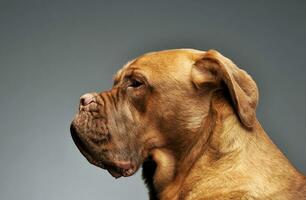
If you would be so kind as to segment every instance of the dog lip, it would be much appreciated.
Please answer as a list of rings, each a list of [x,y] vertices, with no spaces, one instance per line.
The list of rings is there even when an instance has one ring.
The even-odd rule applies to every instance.
[[[122,176],[121,173],[117,172],[117,170],[107,169],[108,172],[115,178],[116,178],[116,179],[121,177]]]
[[[73,124],[71,124],[70,129],[71,135],[74,142],[81,152],[82,153],[86,153],[87,156],[89,154],[88,151],[88,150],[86,146],[82,140],[78,135],[75,127]]]
[[[131,168],[131,169],[126,170],[123,172],[123,176],[125,177],[132,176],[136,171],[136,169],[135,168]]]
[[[132,175],[137,171],[137,167],[130,161],[115,161],[113,162],[103,162],[103,163],[105,167],[108,171],[113,177],[118,178],[122,176],[127,177]]]
[[[75,143],[79,150],[88,161],[92,164],[103,169],[106,169],[113,177],[118,178],[123,176],[126,177],[133,175],[137,170],[139,168],[131,161],[123,161],[125,160],[117,161],[97,160],[90,154],[90,151],[86,145],[83,141],[78,135],[76,128],[73,124],[71,124],[70,129],[71,135],[73,139],[74,143]]]
[[[103,169],[105,169],[105,167],[103,163],[102,162],[98,162],[90,155],[89,150],[86,146],[82,140],[78,135],[76,130],[73,124],[71,124],[70,129],[71,135],[74,142],[83,156],[92,164]]]

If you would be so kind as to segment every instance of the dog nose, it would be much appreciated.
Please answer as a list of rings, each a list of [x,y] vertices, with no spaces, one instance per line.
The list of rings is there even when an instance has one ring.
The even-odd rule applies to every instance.
[[[80,97],[80,105],[85,106],[90,104],[91,103],[95,102],[95,97],[94,95],[90,93],[87,93],[83,95]]]

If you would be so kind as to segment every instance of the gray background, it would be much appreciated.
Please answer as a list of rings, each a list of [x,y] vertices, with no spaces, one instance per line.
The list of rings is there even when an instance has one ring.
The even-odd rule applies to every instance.
[[[205,50],[212,48],[219,50],[249,72],[255,78],[260,90],[260,101],[258,109],[258,118],[275,143],[279,146],[297,168],[306,173],[306,133],[306,80],[305,76],[306,66],[305,54],[306,50],[306,1],[298,1],[152,1],[144,2],[120,1],[24,1],[0,0],[0,89],[1,93],[0,116],[0,199],[28,199],[32,200],[71,199],[77,200],[86,199],[147,199],[147,194],[139,173],[132,177],[115,180],[105,171],[88,164],[75,147],[69,134],[69,124],[76,110],[79,96],[85,92],[105,90],[112,85],[112,76],[126,61],[145,52],[166,49],[187,47]]]

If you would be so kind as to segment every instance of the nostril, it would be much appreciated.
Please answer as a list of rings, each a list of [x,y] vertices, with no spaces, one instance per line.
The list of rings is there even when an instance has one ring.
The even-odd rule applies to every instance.
[[[85,94],[80,97],[80,104],[83,106],[89,105],[90,103],[95,102],[95,98],[94,95],[87,93],[89,94]]]

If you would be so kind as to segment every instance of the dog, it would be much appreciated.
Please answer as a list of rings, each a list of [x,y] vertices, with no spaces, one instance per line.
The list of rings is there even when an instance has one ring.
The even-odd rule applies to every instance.
[[[258,90],[256,84],[249,74],[239,68],[230,60],[215,50],[203,51],[191,49],[176,49],[147,53],[129,62],[118,71],[114,78],[114,84],[111,90],[99,93],[88,93],[80,97],[79,110],[71,124],[70,129],[73,140],[80,151],[90,163],[106,170],[115,178],[132,176],[142,165],[143,178],[149,191],[149,199],[154,200],[215,200],[258,199],[297,200],[306,199],[306,177],[296,170],[269,138],[256,118],[256,109],[258,101]]]

